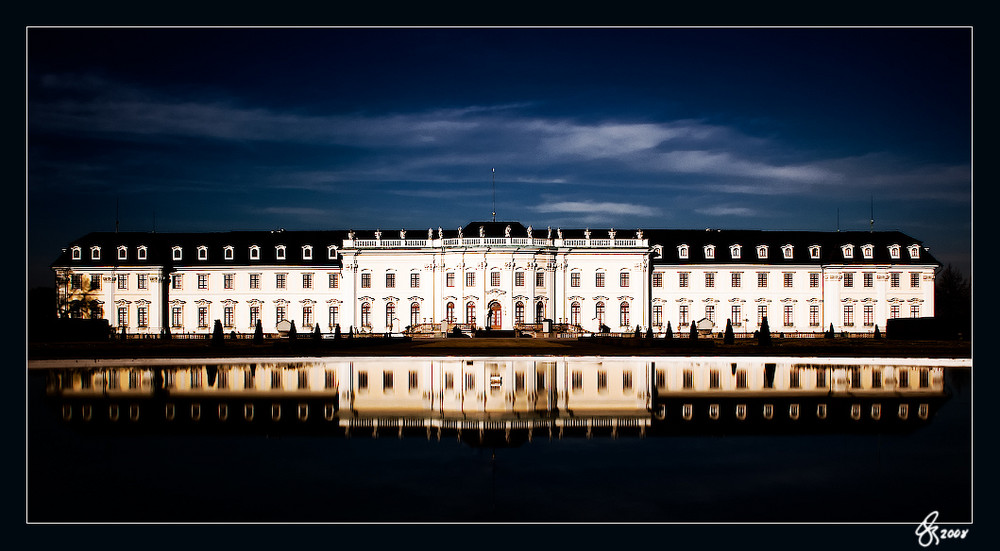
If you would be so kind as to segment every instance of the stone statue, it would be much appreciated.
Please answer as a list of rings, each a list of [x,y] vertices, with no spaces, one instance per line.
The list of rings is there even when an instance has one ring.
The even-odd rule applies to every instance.
[[[552,231],[551,226],[548,226],[547,229],[547,239],[551,239],[552,237]]]
[[[509,238],[511,233],[511,229],[510,225],[507,225],[504,232],[505,233],[505,237]]]
[[[532,234],[533,230],[531,225],[529,225],[527,229],[527,236],[528,238],[532,238]]]
[[[458,229],[458,238],[460,238],[460,240],[463,236],[462,228],[460,226]]]
[[[405,239],[406,232],[405,229],[401,229],[399,235],[400,235],[400,239]]]
[[[438,232],[438,238],[441,239],[443,238],[443,231],[441,227],[439,225]]]
[[[355,233],[352,228],[348,233],[348,238],[353,241],[355,238]]]
[[[433,238],[433,230],[432,228],[428,228],[428,232],[427,237],[428,241],[432,240]]]
[[[561,228],[557,228],[557,235],[559,239],[561,239],[563,238],[563,234]]]
[[[381,229],[377,229],[375,233],[375,238],[380,241],[382,233],[380,230]]]
[[[616,232],[612,227],[609,231],[609,238],[613,240],[615,239]]]
[[[480,238],[484,238],[485,236],[485,231],[484,226],[480,226],[479,229],[479,234]]]
[[[638,229],[636,233],[636,237],[641,240],[643,235],[643,231],[640,229]]]
[[[586,239],[590,239],[591,233],[589,229],[590,228],[586,228],[584,234]]]

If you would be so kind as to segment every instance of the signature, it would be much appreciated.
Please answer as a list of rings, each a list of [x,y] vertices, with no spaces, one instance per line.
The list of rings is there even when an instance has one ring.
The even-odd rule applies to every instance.
[[[935,523],[939,515],[939,511],[933,511],[919,524],[915,532],[920,546],[925,548],[931,545],[938,545],[942,539],[964,539],[970,530],[966,529],[957,529],[939,530],[939,528]]]

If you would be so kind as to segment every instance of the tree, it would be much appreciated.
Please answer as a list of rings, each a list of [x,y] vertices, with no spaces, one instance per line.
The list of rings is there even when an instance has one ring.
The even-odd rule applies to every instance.
[[[873,337],[875,340],[881,339],[881,334],[878,325],[875,325],[875,327]]]
[[[214,325],[212,337],[212,344],[215,346],[221,346],[224,341],[224,333],[222,324],[220,320],[216,319],[214,322]]]
[[[635,338],[641,338],[641,329],[639,325],[637,325],[635,332]]]
[[[768,324],[767,317],[765,316],[762,321],[762,322],[758,337],[758,342],[759,346],[771,346],[771,336]]]
[[[316,340],[320,340],[322,339],[322,335],[319,324],[317,322],[315,325],[314,323],[313,339]]]
[[[942,330],[948,331],[952,337],[967,338],[971,330],[971,287],[969,282],[959,270],[948,264],[935,278],[935,318],[939,319]]]
[[[171,340],[172,336],[169,327],[164,327],[161,331],[161,335],[163,340]]]
[[[665,334],[665,338],[670,339],[674,338],[673,337],[673,333],[670,320],[668,323]]]
[[[690,339],[694,340],[698,338],[698,333],[697,324],[693,322],[692,321],[690,328]]]
[[[653,331],[651,325],[647,330],[646,334],[645,335],[646,339],[652,339],[653,337]]]
[[[253,344],[261,344],[263,341],[262,321],[259,318],[256,323],[253,339]]]
[[[734,334],[731,321],[730,319],[727,319],[727,322],[724,337],[724,344],[734,344]]]
[[[292,320],[290,326],[290,328],[288,332],[288,338],[291,340],[296,340],[297,336],[297,332],[294,320]]]
[[[340,326],[341,325],[337,324],[335,325],[334,338],[336,340],[340,340],[341,338],[341,333]]]
[[[825,338],[831,339],[835,337],[834,327],[832,323],[831,323],[828,330],[825,335]]]

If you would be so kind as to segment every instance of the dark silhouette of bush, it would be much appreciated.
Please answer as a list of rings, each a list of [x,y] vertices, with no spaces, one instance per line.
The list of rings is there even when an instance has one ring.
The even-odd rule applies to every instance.
[[[831,339],[835,337],[834,327],[832,323],[831,323],[828,330],[825,334],[825,338]]]
[[[759,346],[771,346],[771,336],[768,324],[767,317],[765,316],[762,321],[762,324],[758,336],[758,342]]]
[[[297,336],[297,332],[294,320],[292,320],[291,323],[290,328],[288,332],[288,338],[291,340],[296,340]]]
[[[262,344],[263,340],[262,322],[258,318],[256,325],[253,340],[253,344]]]
[[[336,323],[335,327],[334,336],[334,340],[340,340],[341,338],[341,332],[340,325]]]
[[[322,335],[319,324],[317,322],[314,326],[313,336],[312,334],[312,336],[314,340],[320,340],[322,339]]]
[[[635,338],[641,338],[641,329],[639,325],[637,325],[635,332]]]
[[[695,341],[698,337],[698,332],[696,323],[691,323],[690,330],[689,338]]]
[[[646,339],[652,339],[653,337],[653,331],[651,325],[647,330],[646,334],[645,335]]]
[[[216,319],[214,322],[212,337],[212,344],[215,346],[221,346],[224,341],[224,332],[222,324],[220,320]]]
[[[674,338],[673,337],[673,332],[672,328],[671,323],[669,320],[668,322],[665,333],[665,338],[670,339]]]
[[[878,325],[875,325],[875,327],[873,337],[875,340],[881,339],[881,334]]]
[[[727,319],[727,323],[724,335],[724,344],[734,344],[734,334],[732,326],[731,319]]]

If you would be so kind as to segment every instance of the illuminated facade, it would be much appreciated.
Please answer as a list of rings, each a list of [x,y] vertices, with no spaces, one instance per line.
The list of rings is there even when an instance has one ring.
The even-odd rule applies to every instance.
[[[720,230],[531,229],[516,222],[475,222],[457,230],[277,231],[206,233],[91,233],[71,243],[54,263],[60,317],[104,317],[118,333],[157,335],[168,329],[173,333],[210,333],[217,319],[227,332],[252,333],[260,320],[264,333],[277,333],[280,321],[294,321],[298,331],[341,331],[440,334],[453,328],[540,329],[546,319],[562,332],[633,332],[637,328],[663,333],[669,324],[674,332],[687,331],[693,322],[719,333],[730,319],[736,331],[753,332],[767,319],[771,332],[816,333],[833,326],[837,332],[869,333],[892,317],[933,317],[935,271],[940,265],[920,242],[900,232],[827,232]]]

